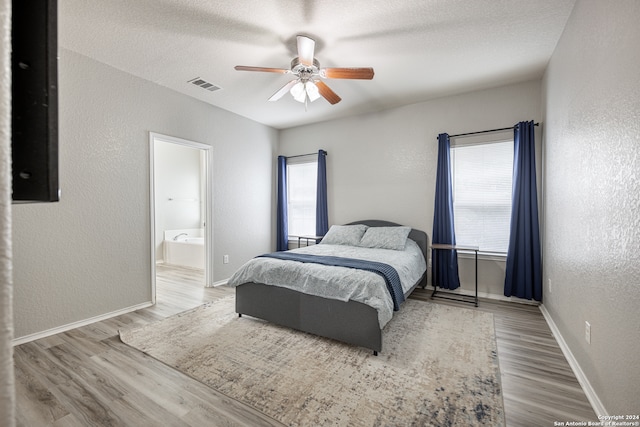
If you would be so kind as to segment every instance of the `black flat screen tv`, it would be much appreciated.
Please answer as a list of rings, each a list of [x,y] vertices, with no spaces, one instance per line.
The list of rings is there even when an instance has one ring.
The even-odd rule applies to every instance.
[[[57,0],[13,0],[12,5],[12,176],[13,180],[12,197],[14,203],[25,202],[59,202],[58,155],[57,21]]]

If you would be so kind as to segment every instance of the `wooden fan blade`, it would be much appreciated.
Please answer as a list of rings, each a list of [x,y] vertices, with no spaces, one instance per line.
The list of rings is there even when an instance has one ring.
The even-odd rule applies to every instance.
[[[256,67],[250,66],[234,66],[235,70],[244,71],[255,71],[264,72],[283,73],[287,73],[291,71],[287,69],[275,68]]]
[[[369,80],[373,79],[374,73],[373,68],[325,68],[321,71],[321,75],[326,78],[335,79],[365,79]]]
[[[322,81],[315,81],[315,84],[317,87],[321,96],[325,98],[329,103],[333,105],[341,101],[340,97]]]
[[[292,80],[285,85],[281,88],[269,98],[269,101],[276,101],[278,100],[292,88],[298,81],[299,80]]]
[[[297,35],[297,46],[299,62],[304,65],[309,67],[313,66],[314,53],[315,47],[315,41],[309,37]]]

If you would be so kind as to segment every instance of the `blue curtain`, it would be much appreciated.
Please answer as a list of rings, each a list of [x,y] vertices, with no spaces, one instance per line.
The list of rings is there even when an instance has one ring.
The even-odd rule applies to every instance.
[[[317,175],[317,190],[316,197],[317,195],[316,208],[316,236],[324,236],[327,232],[329,228],[328,217],[327,194],[326,162],[327,153],[323,150],[319,150],[318,154]]]
[[[277,205],[277,251],[286,251],[288,248],[288,222],[287,203],[286,158],[285,156],[278,156],[278,182]]]
[[[432,239],[433,243],[448,244],[456,244],[455,238],[451,174],[450,165],[450,142],[448,134],[444,133],[438,136],[438,156],[434,210],[433,231]],[[432,284],[447,289],[457,289],[460,285],[457,254],[456,250],[432,250]]]
[[[514,153],[512,207],[510,230],[510,238],[507,257],[504,295],[542,301],[541,251],[540,247],[537,196],[534,130],[534,121],[517,123],[514,132]]]

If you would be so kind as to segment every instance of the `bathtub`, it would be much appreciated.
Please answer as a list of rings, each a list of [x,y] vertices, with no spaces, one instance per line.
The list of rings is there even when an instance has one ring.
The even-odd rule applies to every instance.
[[[204,237],[197,236],[195,232],[189,233],[188,231],[176,230],[165,232],[164,249],[164,260],[165,264],[201,269],[205,269],[205,254]]]

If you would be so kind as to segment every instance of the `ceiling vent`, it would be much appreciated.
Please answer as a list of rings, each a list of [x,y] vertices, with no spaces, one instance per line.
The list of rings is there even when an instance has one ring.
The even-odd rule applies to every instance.
[[[221,87],[215,85],[200,78],[199,76],[188,81],[188,83],[190,83],[208,91],[213,92],[221,89]]]

